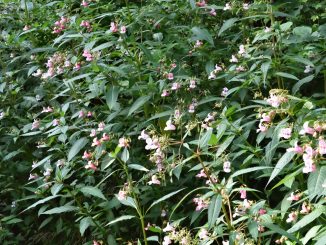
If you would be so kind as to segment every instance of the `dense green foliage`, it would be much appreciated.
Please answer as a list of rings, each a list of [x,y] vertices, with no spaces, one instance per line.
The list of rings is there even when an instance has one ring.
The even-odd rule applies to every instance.
[[[326,136],[326,83],[325,54],[326,46],[325,1],[290,0],[280,1],[255,0],[247,3],[242,1],[148,0],[122,1],[78,0],[1,0],[0,6],[0,244],[190,244],[326,244]]]

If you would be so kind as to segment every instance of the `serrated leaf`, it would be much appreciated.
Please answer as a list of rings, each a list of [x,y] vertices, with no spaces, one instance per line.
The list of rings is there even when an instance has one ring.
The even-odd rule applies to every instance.
[[[132,215],[124,215],[118,218],[113,220],[107,224],[105,225],[108,226],[124,220],[128,220],[136,217]]]
[[[151,97],[152,96],[147,95],[149,96],[143,96],[138,98],[133,104],[130,108],[128,114],[129,117],[132,114],[147,102]]]
[[[107,200],[103,194],[101,190],[96,187],[90,186],[84,186],[86,187],[82,187],[80,190],[82,193],[94,196],[100,198],[104,200]]]
[[[265,84],[267,76],[268,71],[271,63],[271,61],[266,61],[268,62],[264,62],[261,66],[261,70],[263,74],[263,83]]]
[[[253,167],[240,170],[237,171],[233,173],[230,177],[234,178],[234,177],[245,174],[247,173],[261,170],[266,169],[272,168],[273,167],[263,166],[259,166],[257,167]]]
[[[183,188],[181,189],[168,194],[157,200],[152,203],[148,209],[148,210],[157,204],[175,195],[185,189],[187,188]]]
[[[291,74],[283,72],[276,72],[275,75],[291,79],[295,80],[299,80],[300,79],[295,76]]]
[[[24,212],[30,209],[35,207],[40,204],[42,204],[50,200],[60,196],[61,195],[56,195],[58,196],[50,196],[40,200],[33,204],[28,207],[24,210],[21,212]]]
[[[208,208],[208,227],[209,229],[213,227],[216,221],[219,216],[222,205],[222,196],[220,195],[213,197]]]
[[[306,226],[316,219],[322,214],[326,211],[325,209],[326,209],[325,207],[321,207],[316,209],[310,213],[306,215],[291,227],[288,231],[290,233],[296,232],[297,231]]]
[[[292,94],[296,94],[299,90],[302,85],[309,82],[313,80],[314,76],[315,75],[311,75],[309,76],[304,78],[300,80],[293,86],[292,90]]]
[[[217,152],[216,153],[216,157],[219,157],[227,148],[232,142],[235,137],[234,135],[232,136],[230,136],[225,140],[224,141],[218,148]]]
[[[86,230],[89,226],[93,224],[93,222],[91,218],[90,217],[87,217],[83,218],[80,222],[79,228],[80,230],[81,236],[83,236]]]
[[[126,197],[126,199],[119,199],[117,195],[115,195],[118,200],[124,205],[132,207],[136,209],[137,211],[137,206],[135,201],[134,199],[130,197]]]
[[[68,161],[69,161],[79,153],[81,149],[85,147],[85,146],[89,141],[85,136],[84,138],[78,139],[73,145],[68,154]]]
[[[72,206],[66,205],[68,206],[63,206],[54,208],[49,210],[42,213],[40,214],[57,214],[65,212],[69,212],[76,211],[78,208],[74,206]]]
[[[199,147],[202,149],[207,146],[208,143],[212,135],[213,130],[214,129],[211,128],[207,129],[207,130],[203,135],[202,134],[199,140]]]
[[[324,194],[326,194],[326,188],[323,187],[323,184],[325,184],[326,178],[326,166],[324,166],[322,167],[317,169],[315,172],[311,173],[310,174],[308,178],[308,183],[307,185],[308,189],[308,193],[310,200],[314,198],[316,196],[320,196]]]
[[[222,33],[233,26],[238,20],[238,18],[233,18],[226,20],[223,24],[218,33],[218,36],[221,36]]]
[[[138,164],[129,164],[128,167],[129,168],[137,170],[142,171],[148,172],[149,170],[146,168]]]
[[[295,155],[295,152],[286,152],[279,160],[274,168],[274,169],[266,185],[267,187],[268,185],[282,170],[292,159]]]
[[[193,27],[191,30],[194,36],[194,39],[199,40],[204,40],[211,44],[213,47],[214,45],[214,41],[211,35],[207,29],[205,29],[197,27]]]

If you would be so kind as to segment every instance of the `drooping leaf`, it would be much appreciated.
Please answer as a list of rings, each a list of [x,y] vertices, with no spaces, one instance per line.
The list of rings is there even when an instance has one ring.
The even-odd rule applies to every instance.
[[[120,217],[113,220],[107,224],[105,225],[108,226],[114,224],[121,221],[128,220],[134,218],[136,218],[136,216],[130,215],[124,215]]]
[[[238,20],[238,18],[233,18],[226,20],[223,24],[218,33],[218,36],[222,36],[220,35],[228,29],[232,27]]]
[[[222,196],[220,195],[213,197],[208,208],[208,227],[209,229],[213,227],[216,221],[219,216],[222,205]]]
[[[211,44],[213,47],[214,45],[214,41],[211,35],[207,29],[205,29],[197,27],[193,27],[191,30],[194,36],[194,39],[197,40],[204,40]]]
[[[67,205],[65,206],[64,206],[53,208],[42,213],[40,214],[57,214],[65,212],[69,212],[76,211],[78,208],[74,206]]]
[[[101,190],[96,187],[90,186],[84,186],[86,187],[82,187],[80,190],[82,193],[93,196],[100,198],[104,200],[107,200],[103,194]]]
[[[132,114],[147,102],[147,101],[152,97],[148,95],[146,96],[142,96],[137,99],[130,108],[128,114],[129,117]]]
[[[81,235],[82,236],[83,236],[86,230],[89,226],[93,225],[93,222],[91,218],[90,217],[86,217],[82,219],[81,219],[79,227]]]
[[[157,204],[175,195],[185,189],[187,188],[183,188],[181,189],[168,194],[157,200],[152,203],[148,209],[148,210]]]
[[[322,166],[321,168],[318,168],[315,172],[311,173],[310,174],[308,178],[308,185],[307,183],[308,190],[308,194],[311,201],[314,197],[324,195],[326,194],[326,188],[322,187],[324,186],[322,185],[326,183],[326,166]]]
[[[279,160],[274,168],[274,169],[266,185],[267,187],[268,185],[282,170],[292,159],[295,155],[295,152],[286,152]]]
[[[296,232],[297,231],[306,226],[316,219],[322,214],[326,211],[326,209],[325,207],[321,207],[314,210],[310,213],[306,215],[291,227],[288,231],[290,233]]]
[[[85,146],[89,141],[86,137],[82,138],[81,138],[76,141],[73,145],[68,154],[68,161],[69,161],[79,153],[81,149],[83,149]]]

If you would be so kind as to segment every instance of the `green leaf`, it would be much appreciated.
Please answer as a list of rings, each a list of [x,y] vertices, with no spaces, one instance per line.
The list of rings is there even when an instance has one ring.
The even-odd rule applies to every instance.
[[[227,20],[223,23],[223,24],[221,28],[218,33],[218,36],[221,36],[222,33],[233,26],[238,20],[238,18],[232,18]]]
[[[129,168],[137,170],[142,171],[148,172],[149,170],[146,168],[138,164],[129,164],[128,167]]]
[[[193,27],[191,30],[194,36],[193,37],[194,40],[204,40],[211,44],[213,47],[214,45],[214,41],[211,35],[207,29],[203,29],[198,27]]]
[[[268,185],[281,171],[292,159],[295,155],[295,152],[286,152],[279,160],[276,165],[266,185],[267,187]]]
[[[63,185],[64,184],[55,183],[51,188],[51,193],[53,196],[57,195],[60,190],[62,189]]]
[[[50,196],[40,200],[33,204],[28,207],[24,210],[21,212],[24,212],[30,209],[35,207],[40,204],[42,204],[46,202],[55,198],[59,197],[61,195],[56,195],[58,196]]]
[[[300,79],[295,76],[291,74],[283,72],[276,72],[275,75],[291,79],[295,80],[299,80]]]
[[[107,224],[105,225],[108,226],[114,224],[121,221],[128,220],[133,218],[137,218],[135,216],[131,215],[124,215],[118,218],[113,220]]]
[[[219,157],[227,148],[232,142],[235,137],[234,134],[233,136],[229,136],[218,148],[217,152],[216,153],[216,157]]]
[[[295,241],[299,243],[300,244],[301,244],[299,240],[293,235],[289,233],[283,229],[278,226],[268,222],[262,222],[261,224],[266,227],[273,231],[277,232],[278,233]]]
[[[92,48],[92,52],[94,52],[99,51],[103,49],[108,48],[114,45],[114,43],[112,42],[107,42],[105,43],[104,43],[100,45],[93,49]]]
[[[54,208],[49,210],[42,213],[40,214],[57,214],[65,212],[69,212],[76,211],[78,208],[74,206],[66,205],[68,206],[63,206]]]
[[[63,81],[67,84],[69,84],[77,80],[78,80],[88,77],[94,73],[87,73],[85,74],[79,75],[70,79],[66,80]]]
[[[301,26],[299,27],[295,27],[293,30],[293,34],[299,36],[303,38],[308,38],[310,37],[312,32],[312,28],[307,26]]]
[[[181,189],[168,194],[157,200],[152,203],[148,209],[148,210],[150,209],[157,204],[175,195],[185,189],[187,188],[183,188]]]
[[[80,221],[80,225],[79,227],[81,235],[82,236],[83,236],[87,228],[91,225],[93,225],[93,222],[91,218],[90,217],[86,217],[84,218]]]
[[[258,236],[258,223],[255,221],[251,221],[248,225],[249,232],[254,239],[257,240]]]
[[[266,169],[272,168],[273,167],[263,166],[259,166],[257,167],[253,167],[240,170],[237,171],[233,173],[230,177],[233,178],[237,176],[242,175],[247,173],[261,170]]]
[[[121,160],[126,163],[128,161],[129,157],[129,152],[127,148],[124,148],[122,153],[121,154]]]
[[[293,24],[293,22],[287,22],[280,25],[280,27],[281,31],[285,32],[286,31],[290,29],[290,28]]]
[[[110,110],[111,110],[116,107],[117,103],[117,101],[119,94],[120,90],[119,87],[115,86],[112,86],[108,92],[107,91],[106,98],[106,102]]]
[[[148,96],[143,96],[138,98],[133,104],[129,110],[128,115],[129,117],[132,114],[147,102],[151,97],[152,96],[146,95]]]
[[[262,74],[263,72],[263,83],[265,84],[267,76],[268,71],[271,63],[271,61],[267,61],[267,62],[262,63],[261,68]]]
[[[69,161],[79,153],[81,149],[85,147],[85,145],[90,141],[85,137],[83,138],[82,138],[76,141],[73,145],[68,154],[68,161]]]
[[[101,191],[101,190],[96,187],[89,186],[85,186],[80,189],[81,192],[85,194],[94,196],[100,198],[104,200],[107,200]]]
[[[319,230],[322,226],[323,225],[318,225],[313,227],[306,233],[306,234],[304,238],[302,239],[301,240],[304,245],[308,243],[308,241],[316,236]]]
[[[213,227],[214,226],[216,221],[219,216],[222,205],[222,196],[220,195],[213,197],[208,208],[208,227],[209,229]]]
[[[326,195],[326,190],[323,186],[326,182],[326,166],[322,166],[321,168],[318,168],[315,172],[311,173],[310,174],[308,178],[308,185],[307,183],[308,190],[308,194],[311,201],[315,196],[319,196]]]
[[[312,222],[316,219],[322,214],[326,211],[326,209],[325,207],[321,207],[316,209],[310,213],[306,215],[300,220],[291,227],[288,231],[290,233],[296,232],[297,231],[306,226]]]
[[[207,129],[207,130],[203,135],[202,134],[199,140],[199,147],[202,149],[207,146],[208,143],[212,135],[213,130],[214,129],[211,128]]]
[[[304,78],[298,81],[292,88],[292,94],[296,94],[299,90],[302,85],[309,82],[313,80],[314,76],[315,75],[311,75],[309,76]]]
[[[271,188],[271,190],[272,190],[283,184],[284,184],[289,181],[291,180],[289,179],[296,178],[294,177],[302,172],[302,169],[298,169],[298,170],[292,173],[285,176],[284,178]]]
[[[137,211],[137,206],[135,200],[133,198],[129,197],[128,197],[125,199],[119,200],[117,195],[115,195],[118,200],[124,205],[132,207],[136,209]]]

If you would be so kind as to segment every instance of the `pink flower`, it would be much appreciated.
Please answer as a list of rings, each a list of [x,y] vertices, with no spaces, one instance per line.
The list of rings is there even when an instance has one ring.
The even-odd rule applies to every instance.
[[[245,47],[242,43],[239,47],[239,49],[238,54],[242,55],[246,53]]]
[[[163,129],[166,131],[172,131],[176,130],[176,129],[175,125],[173,125],[171,120],[168,120],[166,123],[166,127]]]
[[[209,238],[208,235],[208,231],[205,229],[203,228],[199,231],[198,236],[200,239],[205,239]]]
[[[93,115],[94,114],[90,111],[87,113],[87,117],[92,117]]]
[[[87,1],[83,0],[81,4],[81,6],[86,7],[90,6],[89,5]]]
[[[299,154],[303,154],[303,148],[299,146],[297,142],[295,142],[295,144],[293,148],[288,148],[287,151],[290,152],[294,152]]]
[[[127,139],[123,137],[119,139],[119,143],[118,146],[121,147],[126,148],[124,147],[129,147],[129,140],[127,140]]]
[[[268,212],[264,209],[259,209],[259,212],[258,210],[259,215],[263,215],[267,213]]]
[[[190,113],[194,113],[195,111],[195,105],[194,104],[190,104],[188,108],[188,112]]]
[[[83,118],[85,115],[84,111],[80,110],[82,111],[79,111],[79,118]]]
[[[315,133],[315,132],[314,128],[309,127],[309,123],[308,121],[303,124],[303,129],[298,133],[302,135],[307,134],[314,135]]]
[[[241,195],[240,198],[242,199],[246,199],[247,195],[246,190],[241,190],[239,191]]]
[[[87,151],[84,151],[83,156],[82,158],[85,159],[90,159],[92,157],[92,153],[88,153]]]
[[[194,80],[190,80],[190,83],[189,88],[192,89],[196,88],[196,81]]]
[[[175,230],[175,228],[171,225],[169,224],[171,223],[167,223],[167,225],[163,230],[163,232],[170,232]]]
[[[261,122],[265,122],[270,123],[272,120],[272,116],[269,114],[264,113],[263,115],[262,113],[262,117]]]
[[[97,138],[96,136],[93,140],[93,142],[91,146],[100,146],[101,145],[101,141],[97,139]]]
[[[238,63],[238,60],[235,55],[232,55],[231,59],[230,60],[231,63]]]
[[[173,80],[174,78],[174,74],[172,73],[168,73],[167,76],[168,80]]]
[[[193,200],[197,206],[196,207],[196,211],[199,211],[208,207],[208,201],[206,201],[202,198],[198,197],[200,198],[194,198]]]
[[[204,7],[206,5],[206,1],[204,0],[199,1],[201,2],[196,2],[196,6],[200,7]]]
[[[103,131],[105,126],[105,123],[104,122],[100,122],[98,126],[98,131]]]
[[[287,200],[292,201],[298,201],[300,199],[301,195],[300,193],[296,194],[295,195],[293,191],[290,195],[291,196],[287,198]]]
[[[36,129],[38,129],[40,126],[40,121],[38,119],[34,119],[33,123],[32,124],[31,130]]]
[[[246,70],[246,68],[241,65],[237,67],[236,66],[236,71],[239,72],[247,71]]]
[[[203,44],[204,43],[200,40],[197,40],[194,46],[194,48],[198,48],[202,46]]]
[[[110,140],[110,137],[105,133],[103,133],[102,138],[101,137],[100,141],[103,142]]]
[[[170,95],[168,90],[163,90],[161,96],[162,97],[166,97]]]
[[[181,84],[176,82],[175,81],[172,85],[171,90],[177,90],[181,88]]]
[[[207,176],[203,168],[196,176],[198,178],[207,178]]]
[[[147,138],[146,140],[146,144],[147,144],[145,147],[146,150],[151,150],[158,149],[160,146],[158,139],[156,139],[152,140],[151,138]]]
[[[126,27],[127,26],[121,26],[120,31],[121,34],[125,34],[127,30]]]
[[[320,155],[322,155],[326,154],[326,141],[322,138],[324,137],[320,137],[319,139],[318,146],[318,151]]]
[[[60,122],[59,119],[54,119],[52,122],[52,126],[58,126]]]
[[[89,50],[84,50],[83,54],[81,55],[86,58],[86,61],[92,61],[93,59],[93,57]]]
[[[306,203],[305,201],[302,205],[300,212],[302,214],[308,214],[311,210],[310,206],[306,204]]]
[[[85,165],[85,169],[91,169],[95,171],[97,170],[97,166],[91,161],[88,161],[87,165]]]
[[[227,10],[231,10],[232,8],[230,4],[231,3],[226,3],[225,7],[223,9],[225,12]]]
[[[249,8],[249,4],[247,3],[243,3],[243,8],[244,10],[248,10]]]
[[[90,135],[90,137],[92,137],[96,136],[96,130],[94,129],[92,129]]]
[[[121,200],[119,201],[124,200],[125,200],[127,196],[127,192],[123,190],[120,190],[118,194],[118,198],[117,196],[118,200]]]
[[[288,223],[290,223],[296,221],[297,217],[297,212],[294,212],[294,211],[290,213],[287,220],[285,221]]]
[[[80,71],[81,65],[78,61],[76,64],[75,62],[74,69],[78,71],[79,69]]]
[[[231,162],[229,161],[225,161],[223,164],[223,168],[224,172],[229,173],[231,172]]]
[[[29,25],[25,25],[23,29],[23,31],[27,31],[30,30],[31,27]]]
[[[101,243],[100,243],[95,240],[93,240],[93,245],[101,245]]]
[[[33,180],[38,178],[39,176],[36,174],[30,174],[28,180]]]
[[[282,128],[280,131],[279,136],[280,138],[284,138],[287,139],[291,138],[292,128]]]
[[[175,119],[179,119],[181,116],[180,110],[176,109],[174,113],[174,117]]]
[[[139,139],[146,140],[151,137],[144,131],[146,130],[142,130],[141,135],[137,138]]]
[[[118,32],[118,27],[115,22],[111,22],[110,27],[110,31],[114,33],[117,32]]]
[[[53,108],[52,108],[48,106],[49,107],[43,107],[43,109],[41,113],[46,113],[53,112]]]
[[[222,93],[221,91],[221,96],[226,97],[228,93],[229,89],[228,91],[228,88],[224,87]]]
[[[155,184],[156,185],[160,185],[161,183],[158,179],[156,175],[153,175],[151,179],[152,180],[147,183],[150,185]]]
[[[162,244],[163,245],[168,245],[172,243],[172,240],[168,237],[170,236],[164,236],[164,240]]]
[[[209,13],[211,16],[216,16],[217,15],[215,9],[212,8]]]
[[[287,98],[281,95],[277,95],[272,93],[270,94],[270,98],[267,99],[267,103],[271,105],[271,106],[276,108],[278,107],[283,103],[288,101]]]

